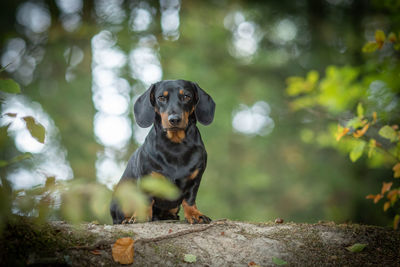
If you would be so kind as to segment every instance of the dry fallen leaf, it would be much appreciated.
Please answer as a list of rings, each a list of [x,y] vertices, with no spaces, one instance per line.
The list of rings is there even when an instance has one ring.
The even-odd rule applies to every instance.
[[[172,229],[169,229],[168,233],[172,233]]]
[[[117,240],[114,244],[112,248],[112,255],[115,262],[118,262],[122,264],[132,264],[134,259],[134,241],[133,239],[129,237],[124,237],[126,238],[121,238]]]

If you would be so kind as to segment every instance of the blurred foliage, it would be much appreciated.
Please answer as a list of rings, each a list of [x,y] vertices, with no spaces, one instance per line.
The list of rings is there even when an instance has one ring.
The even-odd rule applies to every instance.
[[[348,152],[351,161],[355,162],[365,154],[373,167],[384,167],[392,169],[394,178],[400,178],[400,133],[398,124],[400,108],[395,98],[389,101],[396,101],[395,106],[391,112],[387,112],[387,105],[376,105],[376,102],[387,101],[384,99],[375,98],[371,89],[376,73],[371,73],[362,68],[345,67],[341,68],[331,66],[326,69],[326,77],[320,80],[318,72],[310,71],[305,78],[299,77],[291,77],[287,79],[287,94],[295,98],[290,105],[293,111],[311,108],[314,113],[316,111],[326,113],[326,117],[331,116],[341,121],[335,130],[332,124],[327,127],[327,131],[331,133],[332,139],[336,138],[337,143],[328,142],[334,147]],[[376,203],[386,195],[387,200],[384,204],[383,210],[393,209],[394,214],[393,228],[398,229],[400,207],[397,203],[400,193],[400,187],[390,190],[394,182],[383,182],[381,192],[376,195],[370,194],[365,197],[372,200]],[[376,30],[375,35],[376,41],[367,43],[362,49],[366,54],[382,48],[386,40],[385,33],[381,30]],[[395,71],[399,77],[400,60],[395,59],[390,69],[386,70],[385,65],[379,62],[375,68],[383,66],[384,72]],[[388,89],[396,99],[399,92],[400,85],[398,81],[395,86]],[[391,75],[384,75],[379,81],[385,84],[393,83]],[[390,32],[390,43],[397,42],[396,36]],[[374,49],[370,48],[372,43],[376,44]],[[394,49],[399,50],[395,43]],[[349,110],[355,112],[349,114]]]
[[[20,167],[35,172],[42,153],[23,154],[17,148],[6,124],[0,127],[0,203],[1,223],[13,212],[43,218],[110,222],[107,208],[112,192],[96,180],[96,159],[109,152],[94,134],[96,108],[93,102],[93,37],[103,30],[109,32],[113,47],[122,51],[128,62],[132,51],[146,39],[154,49],[162,67],[163,79],[186,79],[195,81],[212,96],[217,105],[215,120],[209,127],[199,126],[208,154],[208,165],[199,190],[197,205],[201,211],[212,218],[226,218],[254,221],[264,221],[279,217],[289,221],[314,222],[320,220],[349,221],[385,225],[399,220],[397,202],[385,204],[387,213],[365,200],[365,196],[386,184],[393,183],[388,191],[380,192],[389,200],[394,197],[397,180],[387,181],[399,173],[397,162],[390,154],[397,153],[399,114],[398,98],[400,85],[398,48],[400,23],[399,6],[396,1],[318,1],[312,0],[290,1],[180,1],[178,38],[166,38],[161,25],[163,9],[158,1],[83,1],[78,27],[72,30],[63,24],[72,15],[61,10],[56,1],[45,0],[37,1],[2,1],[0,12],[0,53],[5,54],[9,40],[19,38],[24,41],[23,61],[17,70],[0,73],[0,88],[10,83],[0,96],[5,101],[19,91],[9,77],[20,83],[23,95],[43,109],[54,121],[55,133],[73,170],[75,179],[62,181],[48,173],[38,187],[17,189],[10,175]],[[275,127],[269,135],[242,133],[233,128],[232,119],[242,105],[250,107],[259,101],[268,102]],[[25,3],[38,4],[49,17],[48,29],[40,34],[29,30],[18,15]],[[133,99],[146,88],[133,74],[126,63],[116,72],[129,83],[129,96]],[[148,10],[152,18],[149,27],[142,31],[132,31],[132,9],[139,7]],[[147,200],[136,185],[130,184],[117,190],[136,192],[126,199],[143,211]],[[48,142],[49,128],[44,139],[40,118],[33,116],[26,125],[36,140]],[[116,160],[125,164],[137,145],[131,140],[130,144],[113,153]],[[122,12],[114,21],[99,11],[102,5],[116,4],[120,5]],[[32,58],[36,59],[31,80],[27,79],[26,67],[32,62]],[[246,41],[244,51],[234,46],[243,41],[242,36],[254,36],[251,42]],[[25,116],[4,113],[2,104],[1,116],[18,120]],[[81,52],[80,62],[72,56],[74,49]]]

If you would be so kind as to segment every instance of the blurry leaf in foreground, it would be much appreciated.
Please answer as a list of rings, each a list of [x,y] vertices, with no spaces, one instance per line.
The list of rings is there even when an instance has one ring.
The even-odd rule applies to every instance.
[[[345,248],[347,249],[347,250],[351,252],[360,252],[364,250],[364,248],[368,245],[366,244],[361,243],[357,243],[353,245]]]
[[[116,241],[112,247],[112,253],[113,259],[115,262],[119,262],[121,264],[132,264],[134,260],[134,241],[133,239],[129,237],[124,237],[126,238],[121,238],[117,240]]]
[[[286,265],[287,265],[287,262],[283,260],[276,257],[273,257],[272,260],[273,263],[279,266]]]
[[[400,178],[400,162],[398,163],[397,164],[393,166],[392,170],[394,171],[394,178]]]
[[[117,186],[115,190],[115,194],[114,195],[126,217],[131,217],[134,213],[139,221],[144,220],[147,218],[148,201],[146,196],[140,191],[133,181],[125,181]]]
[[[196,262],[197,258],[195,255],[191,254],[185,254],[184,257],[184,261],[188,263],[192,263]]]
[[[353,147],[350,153],[350,158],[352,162],[354,162],[356,161],[362,156],[366,142],[364,141],[358,141]]]
[[[371,158],[374,154],[376,150],[377,143],[375,139],[373,139],[373,138],[369,140],[369,145],[368,143],[369,148],[368,153],[368,158]]]
[[[373,123],[374,125],[377,121],[377,113],[375,110],[372,115],[373,119],[372,125]]]
[[[367,123],[362,129],[358,130],[356,130],[353,134],[354,137],[359,138],[363,136],[367,131],[369,127],[369,123]]]
[[[69,222],[74,223],[78,223],[82,221],[84,217],[83,202],[84,201],[81,193],[75,188],[73,188],[63,193],[62,197],[62,201],[61,212],[64,219]]]
[[[140,184],[140,188],[145,192],[157,197],[169,200],[174,200],[178,198],[179,194],[179,189],[173,184],[168,180],[166,178],[162,178],[149,176],[141,179]]]
[[[15,80],[9,79],[3,79],[5,80],[0,80],[0,91],[2,91],[8,93],[12,93],[17,94],[21,92],[19,84],[14,81]]]
[[[376,30],[375,34],[375,38],[377,45],[378,43],[378,48],[381,49],[384,43],[386,38],[385,33],[381,30]]]
[[[362,52],[366,53],[370,53],[375,52],[378,48],[379,47],[378,43],[371,41],[367,43],[363,46],[362,51]]]
[[[384,125],[379,131],[379,135],[385,138],[390,140],[391,142],[395,142],[398,138],[398,137],[395,130],[391,127],[388,125]]]
[[[33,138],[37,140],[39,142],[43,144],[45,139],[45,128],[39,123],[37,123],[35,119],[31,116],[25,116],[27,117],[23,117],[23,119],[25,122],[28,130]]]
[[[109,215],[109,206],[111,201],[112,193],[107,187],[101,184],[91,184],[90,208],[94,215],[101,221],[105,221],[108,219]]]
[[[358,102],[357,109],[357,116],[361,119],[363,118],[364,114],[364,109],[361,102],[359,104]]]
[[[338,130],[336,134],[336,141],[340,141],[340,139],[348,133],[350,129],[346,127],[343,127],[338,124]]]

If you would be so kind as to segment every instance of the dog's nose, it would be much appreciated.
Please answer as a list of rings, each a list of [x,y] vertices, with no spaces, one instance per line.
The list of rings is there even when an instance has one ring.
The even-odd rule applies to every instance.
[[[176,114],[172,114],[168,116],[168,120],[172,126],[176,126],[180,124],[178,123],[180,123],[182,119],[180,118],[182,117]]]

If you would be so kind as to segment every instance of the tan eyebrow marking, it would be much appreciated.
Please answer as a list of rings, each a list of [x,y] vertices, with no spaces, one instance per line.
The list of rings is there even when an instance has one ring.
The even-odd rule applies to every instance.
[[[180,89],[179,94],[183,95],[184,93],[183,89]]]
[[[164,96],[168,96],[168,91],[164,91],[163,94]]]

